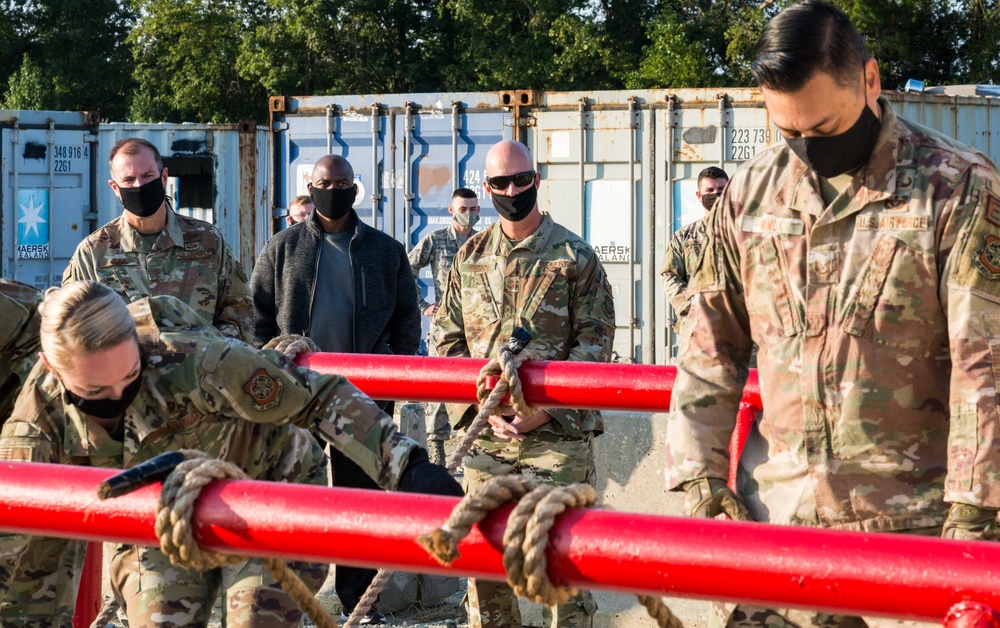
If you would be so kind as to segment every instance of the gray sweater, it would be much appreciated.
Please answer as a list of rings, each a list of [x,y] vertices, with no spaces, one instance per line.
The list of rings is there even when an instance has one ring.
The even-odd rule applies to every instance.
[[[354,276],[354,345],[356,353],[415,355],[419,347],[421,323],[415,286],[404,246],[390,236],[365,224],[352,209],[353,230],[350,251]],[[290,333],[308,335],[311,327],[310,317],[323,234],[316,218],[312,217],[273,236],[265,246],[255,265],[250,284],[255,313],[255,340],[260,347],[277,335]]]

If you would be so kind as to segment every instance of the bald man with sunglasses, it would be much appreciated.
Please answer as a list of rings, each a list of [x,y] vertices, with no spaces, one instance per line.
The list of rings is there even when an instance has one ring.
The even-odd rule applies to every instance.
[[[439,356],[490,358],[507,342],[516,326],[526,327],[533,335],[529,348],[542,359],[609,362],[615,328],[612,292],[597,254],[587,243],[538,210],[537,193],[541,178],[525,145],[507,139],[493,146],[486,156],[487,191],[499,215],[499,221],[471,238],[457,253],[436,316]],[[479,485],[492,476],[517,473],[542,483],[564,484],[595,481],[593,439],[604,431],[600,415],[595,411],[543,408],[528,416],[491,416],[489,430],[479,437],[465,464],[466,490]],[[468,579],[469,627],[518,627],[522,624],[517,602],[507,584]],[[583,592],[565,604],[545,609],[545,626],[592,627],[596,605],[589,593]],[[461,406],[451,414],[461,428],[474,418],[476,407]]]

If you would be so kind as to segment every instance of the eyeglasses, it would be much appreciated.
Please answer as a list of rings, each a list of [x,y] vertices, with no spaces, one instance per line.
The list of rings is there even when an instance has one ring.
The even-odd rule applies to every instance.
[[[512,181],[516,187],[521,187],[529,185],[534,179],[536,171],[530,170],[510,175],[490,177],[486,177],[486,181],[491,188],[495,190],[506,190]]]

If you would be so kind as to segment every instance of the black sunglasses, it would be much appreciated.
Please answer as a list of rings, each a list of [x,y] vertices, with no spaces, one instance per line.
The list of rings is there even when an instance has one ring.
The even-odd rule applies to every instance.
[[[529,185],[534,179],[536,171],[530,170],[510,175],[490,177],[486,177],[486,181],[491,188],[495,190],[506,190],[512,181],[516,187],[521,187]]]

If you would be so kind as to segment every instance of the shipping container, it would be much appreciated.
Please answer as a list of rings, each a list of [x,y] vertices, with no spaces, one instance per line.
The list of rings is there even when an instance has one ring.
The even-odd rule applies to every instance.
[[[289,200],[305,191],[314,161],[326,153],[340,154],[352,162],[361,192],[355,206],[364,221],[386,231],[411,248],[430,231],[447,225],[451,190],[466,185],[479,194],[485,227],[497,218],[483,187],[485,153],[499,139],[512,138],[527,144],[542,175],[539,208],[588,241],[600,254],[613,286],[616,305],[616,359],[665,364],[672,358],[674,339],[670,331],[671,315],[658,273],[672,232],[704,214],[694,195],[697,174],[707,166],[721,166],[731,175],[739,164],[782,139],[770,120],[759,90],[747,88],[584,92],[540,92],[517,90],[488,93],[391,94],[271,98],[273,229],[278,229]],[[885,93],[899,115],[944,132],[986,153],[995,163],[1000,157],[1000,99],[980,96],[915,93]],[[421,273],[421,288],[430,301],[435,298],[428,268]]]
[[[168,172],[167,194],[173,199],[174,209],[179,213],[209,222],[218,227],[249,275],[256,254],[268,237],[270,222],[269,192],[270,136],[267,129],[251,121],[232,124],[215,124],[127,123],[114,122],[101,124],[99,135],[99,176],[98,213],[101,226],[121,214],[122,206],[108,183],[111,178],[108,156],[113,145],[122,138],[139,137],[157,146]]]
[[[96,200],[98,156],[96,146],[99,118],[95,115],[77,112],[22,111],[0,110],[0,155],[3,159],[0,174],[0,247],[2,251],[2,276],[44,288],[58,283],[77,243],[97,226]]]
[[[0,254],[3,276],[44,288],[61,283],[61,276],[78,243],[96,229],[121,214],[123,208],[108,183],[111,175],[107,156],[116,140],[139,136],[157,146],[169,174],[167,190],[178,212],[211,222],[219,228],[249,274],[255,255],[270,234],[270,132],[252,122],[226,125],[194,124],[101,123],[96,113],[0,110],[0,153],[3,167],[0,176]]]

